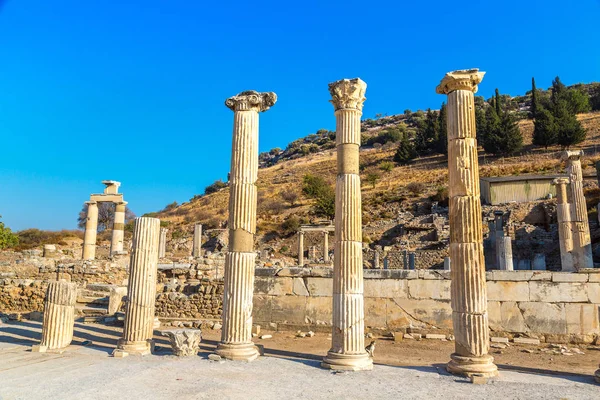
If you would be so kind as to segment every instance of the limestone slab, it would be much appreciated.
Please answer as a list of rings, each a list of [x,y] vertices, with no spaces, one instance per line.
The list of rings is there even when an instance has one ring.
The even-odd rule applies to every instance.
[[[310,277],[306,279],[306,286],[311,296],[327,296],[331,297],[333,293],[332,279],[322,278],[318,278]]]
[[[428,280],[420,279],[418,280],[414,280],[408,281],[408,290],[409,298],[418,299],[450,300],[450,290],[451,282],[448,280]]]
[[[533,281],[529,283],[530,289],[530,301],[537,302],[557,303],[560,302],[588,302],[588,297],[587,284],[583,283],[562,283],[538,281]]]
[[[558,303],[522,302],[518,304],[521,310],[526,324],[528,328],[528,332],[556,334],[567,334],[566,311],[564,303]]]
[[[588,282],[588,274],[583,273],[581,274],[569,272],[552,272],[552,282]]]
[[[303,278],[293,278],[293,294],[299,296],[308,296],[310,295],[306,286],[305,282]]]
[[[487,283],[488,296],[488,300],[505,301],[529,301],[530,297],[529,290],[529,282],[525,281],[491,281]]]
[[[408,298],[407,286],[407,282],[412,282],[412,281],[388,279],[375,280],[375,279],[364,280],[364,297],[376,298],[393,297],[404,298]]]
[[[501,281],[530,281],[534,273],[533,271],[507,271],[495,270],[491,271],[492,279],[490,280]]]
[[[600,333],[599,320],[599,306],[596,304],[566,304],[567,332],[570,334],[587,334]]]

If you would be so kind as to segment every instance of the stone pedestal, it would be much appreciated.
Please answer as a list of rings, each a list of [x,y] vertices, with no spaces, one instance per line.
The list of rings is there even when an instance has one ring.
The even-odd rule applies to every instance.
[[[123,254],[124,250],[123,244],[124,240],[125,214],[126,206],[128,203],[123,201],[116,203],[112,235],[110,254],[112,255]]]
[[[193,247],[193,251],[192,253],[193,257],[200,257],[201,255],[202,237],[202,224],[196,223],[194,226]]]
[[[304,265],[304,232],[300,231],[299,233],[298,231],[298,263],[299,267],[303,267]]]
[[[98,205],[96,201],[86,201],[87,207],[87,212],[85,229],[83,247],[82,260],[95,260],[96,242],[97,231],[98,217]]]
[[[447,73],[436,90],[439,94],[448,94],[447,121],[449,184],[450,256],[452,260],[451,279],[451,304],[453,312],[453,325],[455,338],[455,350],[447,367],[448,371],[454,374],[466,376],[481,374],[486,377],[497,376],[497,368],[488,354],[489,346],[489,337],[487,307],[487,294],[483,247],[482,222],[476,136],[474,94],[485,73],[473,69]]]
[[[160,220],[155,218],[141,217],[135,219],[130,262],[130,274],[128,283],[126,309],[123,333],[123,337],[119,340],[117,348],[113,354],[119,356],[130,354],[146,355],[150,353],[153,346],[152,342],[155,306],[158,257],[158,250],[160,231]]]
[[[56,256],[57,255],[56,250],[57,250],[55,245],[51,244],[47,244],[43,246],[43,257],[46,258],[51,258]]]
[[[581,165],[581,157],[584,151],[566,151],[562,153],[562,159],[566,161],[567,174],[569,175],[569,187],[571,202],[571,226],[573,237],[573,248],[572,253],[574,269],[593,268],[592,250],[587,210],[587,206],[583,190],[583,181]]]
[[[324,233],[323,244],[323,259],[325,263],[328,263],[329,261],[329,234],[326,230]]]
[[[171,329],[160,332],[162,335],[168,337],[172,348],[173,354],[177,356],[194,356],[198,353],[201,340],[201,330],[195,329]]]
[[[74,307],[77,295],[77,287],[75,283],[71,283],[64,281],[54,281],[49,283],[46,293],[46,297],[44,303],[44,313],[42,331],[42,337],[40,345],[32,347],[32,351],[42,352],[51,351],[62,352],[71,342],[73,337],[74,325]]]
[[[359,173],[359,149],[361,141],[360,119],[365,98],[366,83],[357,78],[350,80],[346,79],[331,83],[329,87],[335,111],[336,121],[337,171],[336,187],[335,230],[335,252],[333,276],[333,313],[332,346],[321,365],[325,368],[340,370],[370,370],[373,366],[372,360],[365,350],[364,339],[364,307],[363,288],[361,184]]]
[[[234,120],[230,176],[229,229],[229,250],[226,255],[221,340],[215,353],[229,360],[251,361],[259,357],[259,352],[251,339],[254,275],[256,254],[254,250],[254,236],[256,232],[256,223],[258,152],[258,113],[268,110],[278,100],[274,92],[262,93],[254,91],[246,91],[228,99],[225,104],[234,112]]]
[[[165,257],[166,251],[166,245],[168,228],[160,228],[160,232],[158,250],[158,255],[159,259]]]
[[[571,205],[568,201],[567,186],[569,182],[568,178],[557,178],[551,183],[556,186],[557,200],[557,216],[559,235],[559,240],[561,260],[561,270],[564,272],[574,272],[575,270],[572,253],[573,249],[573,239],[571,215]]]

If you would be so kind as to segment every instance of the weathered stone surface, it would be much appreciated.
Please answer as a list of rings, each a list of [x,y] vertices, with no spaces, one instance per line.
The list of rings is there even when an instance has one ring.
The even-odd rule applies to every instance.
[[[452,328],[452,310],[448,301],[406,299],[400,298],[386,299],[387,324],[390,329],[406,327],[411,325],[417,327],[429,327],[434,326],[440,328]]]
[[[588,274],[583,273],[579,274],[578,273],[562,272],[552,272],[552,282],[588,282]]]
[[[586,289],[586,284],[582,283],[560,283],[539,281],[529,282],[530,290],[530,300],[536,302],[546,302],[550,303],[565,302],[588,302],[588,293]]]
[[[496,270],[490,271],[492,278],[487,280],[502,281],[530,281],[534,273],[533,271],[505,271]]]
[[[201,331],[197,329],[173,329],[171,330],[166,330],[161,332],[162,335],[168,337],[172,348],[173,354],[177,356],[193,356],[198,354],[201,339]]]
[[[364,296],[374,298],[390,297],[399,298],[408,298],[407,283],[411,281],[402,280],[382,279],[375,280],[375,279],[364,280]]]
[[[559,303],[554,304],[550,303],[528,302],[521,302],[518,305],[522,312],[528,332],[540,332],[556,334],[567,334],[567,326],[565,304]]]
[[[332,297],[306,297],[306,318],[305,322],[310,324],[323,325],[332,325]]]
[[[552,274],[554,273],[547,271],[533,271],[532,270],[533,274],[530,279],[532,281],[551,281],[552,279]]]
[[[591,303],[600,304],[600,283],[588,283],[586,286],[589,300]]]
[[[271,320],[283,323],[296,324],[303,324],[305,320],[306,312],[307,297],[301,296],[286,296],[282,297],[274,296],[271,299]]]
[[[512,282],[508,281],[493,281],[487,282],[488,294],[488,300],[505,301],[529,301],[530,298],[529,293],[529,282],[523,281]]]
[[[415,280],[408,281],[408,292],[410,298],[419,299],[450,300],[450,284],[452,283],[448,280],[424,280],[421,279]]]
[[[567,324],[567,333],[580,334],[587,334],[600,333],[599,320],[599,306],[596,304],[565,304]]]
[[[321,278],[306,278],[306,286],[311,296],[326,296],[331,297],[333,294],[332,283],[331,279]]]
[[[301,296],[308,296],[310,295],[307,288],[306,284],[303,278],[293,278],[293,286],[292,290],[294,295]]]
[[[386,302],[384,299],[372,298],[365,297],[365,325],[372,328],[386,328],[387,324],[386,313]]]

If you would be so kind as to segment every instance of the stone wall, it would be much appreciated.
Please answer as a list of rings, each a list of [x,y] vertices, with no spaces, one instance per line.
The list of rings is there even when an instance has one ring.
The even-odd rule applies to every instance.
[[[176,320],[187,319],[199,320],[206,319],[220,319],[222,312],[223,288],[223,280],[216,281],[204,280],[194,284],[176,284],[158,285],[157,289],[156,304],[156,316],[162,319],[172,319]]]
[[[534,335],[554,341],[593,342],[600,333],[599,320],[600,294],[600,273],[571,273],[536,271],[491,271],[487,273],[488,287],[488,307],[490,328],[497,335]],[[404,331],[408,328],[422,330],[426,332],[452,332],[449,273],[444,271],[365,270],[365,324],[368,329],[384,331]],[[254,323],[272,326],[282,330],[307,328],[321,330],[330,329],[331,321],[332,269],[321,269],[285,268],[280,270],[270,269],[257,269],[254,302]]]

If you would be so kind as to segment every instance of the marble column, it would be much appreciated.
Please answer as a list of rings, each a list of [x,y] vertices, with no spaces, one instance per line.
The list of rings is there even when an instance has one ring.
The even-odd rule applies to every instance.
[[[193,254],[192,252],[193,257],[200,257],[201,255],[202,237],[202,224],[198,223],[197,222],[194,226],[193,247]]]
[[[337,170],[335,204],[335,252],[333,274],[333,289],[332,346],[322,363],[322,367],[339,370],[369,370],[373,368],[372,358],[365,352],[364,337],[364,309],[363,284],[361,183],[359,173],[359,149],[361,141],[361,128],[360,120],[365,99],[366,83],[356,78],[350,80],[344,79],[328,85],[335,111],[336,123]]]
[[[125,213],[127,202],[124,201],[116,203],[112,235],[110,254],[113,255],[118,254],[122,254],[124,249],[123,245],[124,239]]]
[[[378,250],[374,250],[373,268],[375,269],[379,269],[380,267],[380,254]]]
[[[160,228],[160,233],[158,249],[158,255],[159,259],[165,257],[166,251],[167,234],[168,230],[167,228]]]
[[[118,357],[130,354],[145,355],[150,353],[153,347],[152,343],[155,307],[159,239],[160,233],[160,220],[156,218],[142,217],[135,219],[130,262],[130,272],[128,284],[126,308],[123,335],[118,343],[117,348],[113,354]]]
[[[587,206],[583,190],[583,181],[581,163],[581,157],[584,151],[566,151],[562,153],[562,159],[566,161],[566,167],[570,185],[569,185],[571,204],[571,221],[573,237],[573,252],[572,250],[574,269],[577,270],[585,268],[593,268],[592,250],[587,210]]]
[[[476,69],[455,71],[447,73],[436,89],[437,94],[448,94],[448,119],[447,123],[449,183],[450,257],[452,261],[451,276],[451,304],[453,312],[453,324],[455,339],[455,350],[446,369],[453,374],[468,376],[479,374],[489,377],[497,375],[497,368],[489,354],[489,337],[487,307],[487,292],[483,248],[482,219],[479,179],[475,119],[474,93],[484,74]]]
[[[44,303],[44,313],[42,331],[42,337],[40,345],[32,347],[32,351],[37,352],[55,351],[60,352],[66,348],[72,342],[74,327],[74,307],[77,295],[77,288],[76,284],[62,280],[60,281],[53,281],[49,283],[46,293],[46,297]]]
[[[329,235],[328,231],[326,231],[324,232],[323,245],[323,259],[325,263],[328,263],[329,261]]]
[[[232,152],[230,173],[229,228],[229,250],[226,255],[225,268],[221,340],[215,353],[229,360],[252,361],[258,357],[259,353],[251,338],[255,259],[254,238],[256,226],[257,189],[256,185],[258,165],[259,112],[264,112],[276,103],[277,97],[273,92],[260,93],[255,91],[246,91],[227,99],[225,103],[234,113]]]
[[[556,186],[557,208],[557,217],[559,236],[559,241],[561,260],[561,270],[564,272],[574,272],[575,270],[572,251],[573,251],[573,237],[571,215],[571,205],[568,201],[567,189],[569,181],[569,178],[557,178],[551,183]]]
[[[97,231],[98,217],[98,204],[95,200],[86,202],[87,206],[87,212],[85,229],[83,247],[83,251],[82,260],[95,260],[96,242]]]
[[[303,267],[304,265],[304,233],[305,232],[302,231],[298,232],[298,263],[299,267]]]

